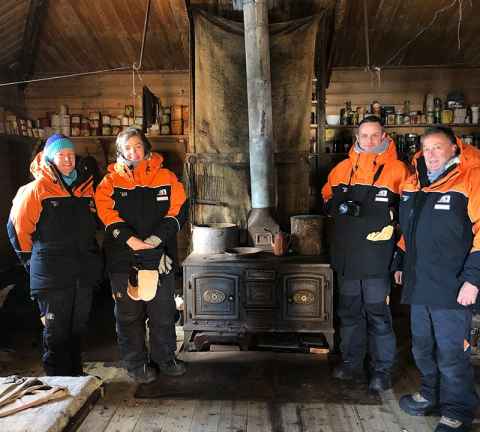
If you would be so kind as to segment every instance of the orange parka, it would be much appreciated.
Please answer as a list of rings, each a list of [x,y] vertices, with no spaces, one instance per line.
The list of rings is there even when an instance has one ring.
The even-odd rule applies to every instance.
[[[331,248],[332,265],[339,275],[347,279],[356,279],[379,278],[388,275],[396,239],[394,227],[397,222],[398,207],[400,188],[408,175],[407,166],[399,160],[394,141],[389,138],[384,152],[378,154],[362,152],[355,147],[350,150],[348,158],[340,162],[330,173],[327,181],[322,190],[326,211],[335,220]],[[344,213],[347,204],[356,211]]]
[[[188,212],[187,200],[183,185],[171,171],[163,167],[163,157],[157,153],[151,153],[133,169],[122,163],[113,163],[108,168],[108,173],[101,182],[96,191],[95,198],[99,216],[105,227],[105,234],[104,247],[109,272],[128,272],[134,261],[131,251],[126,242],[132,235],[143,240],[153,234],[162,240],[161,248],[157,248],[158,258],[165,252],[175,260],[176,254],[176,234],[187,220]]]
[[[78,179],[69,187],[65,184],[55,166],[43,160],[43,154],[39,152],[30,167],[35,180],[21,187],[14,198],[7,225],[10,241],[20,259],[30,271],[30,286],[32,293],[49,290],[61,289],[70,284],[76,278],[87,284],[93,284],[101,278],[102,264],[95,238],[96,226],[96,212],[93,199],[93,176],[81,160],[77,162]]]

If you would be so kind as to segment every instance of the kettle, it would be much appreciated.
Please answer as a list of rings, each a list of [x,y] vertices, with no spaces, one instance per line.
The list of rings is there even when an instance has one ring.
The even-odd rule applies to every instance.
[[[272,244],[273,254],[276,256],[284,256],[287,252],[291,242],[291,236],[288,234],[281,231],[279,231],[274,235],[272,241],[271,246]]]

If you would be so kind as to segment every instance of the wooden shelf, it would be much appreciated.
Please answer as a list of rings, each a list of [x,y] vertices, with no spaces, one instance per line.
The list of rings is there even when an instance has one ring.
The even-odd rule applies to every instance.
[[[471,128],[480,128],[480,125],[470,124],[404,124],[400,125],[385,125],[384,127],[385,129],[406,128],[422,128],[438,126],[456,127]],[[353,126],[351,125],[330,125],[326,124],[324,128],[331,129],[353,129],[358,127],[357,125]]]
[[[42,139],[44,138],[37,137],[33,137],[22,135],[4,134],[0,134],[0,139],[19,139],[36,141]]]
[[[166,140],[187,139],[188,135],[146,135],[147,139],[152,140]],[[116,139],[116,136],[111,135],[113,136],[73,136],[67,137],[73,141],[80,140],[96,139],[101,140],[112,140]]]

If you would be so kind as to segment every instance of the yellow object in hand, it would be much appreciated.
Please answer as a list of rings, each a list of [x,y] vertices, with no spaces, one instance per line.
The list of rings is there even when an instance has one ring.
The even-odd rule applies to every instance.
[[[387,225],[379,232],[372,232],[367,235],[367,240],[372,241],[383,241],[391,239],[392,235],[393,235],[394,229],[392,225]]]

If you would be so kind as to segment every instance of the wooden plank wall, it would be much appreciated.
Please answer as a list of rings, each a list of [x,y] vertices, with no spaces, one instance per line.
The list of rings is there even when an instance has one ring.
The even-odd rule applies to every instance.
[[[338,69],[333,70],[330,84],[326,92],[326,114],[339,114],[340,109],[344,107],[347,100],[352,100],[352,107],[369,105],[376,99],[383,105],[395,105],[396,109],[402,108],[405,100],[410,100],[412,110],[423,110],[424,99],[426,94],[430,92],[444,100],[448,92],[455,90],[464,91],[466,103],[471,104],[480,103],[480,68],[415,68],[387,69],[380,72],[380,74],[367,72],[360,68],[350,69]]]
[[[2,188],[2,198],[0,201],[0,270],[4,269],[14,262],[14,258],[8,240],[6,229],[6,225],[13,198],[19,185],[24,179],[19,178],[16,163],[20,161],[18,150],[15,144],[0,135],[0,184]],[[10,86],[6,87],[0,87],[0,106],[8,110],[20,113],[24,112],[25,107],[24,103],[23,92],[16,86]],[[8,82],[8,79],[0,76],[0,82]],[[23,161],[25,166],[27,161]]]
[[[132,72],[120,72],[41,82],[30,84],[25,91],[25,98],[29,116],[33,118],[45,117],[47,112],[58,112],[61,104],[67,104],[70,113],[87,115],[93,111],[99,111],[113,115],[123,114],[124,106],[133,104],[132,87]],[[179,72],[145,72],[141,74],[142,82],[135,76],[135,89],[137,94],[135,100],[136,109],[141,109],[142,85],[147,85],[153,93],[159,96],[163,105],[180,104],[189,105],[189,74],[187,70]]]

